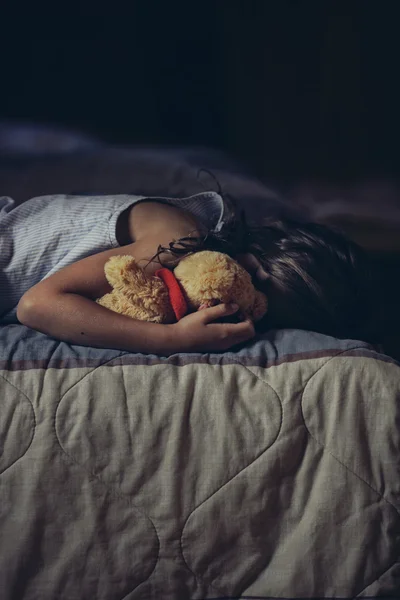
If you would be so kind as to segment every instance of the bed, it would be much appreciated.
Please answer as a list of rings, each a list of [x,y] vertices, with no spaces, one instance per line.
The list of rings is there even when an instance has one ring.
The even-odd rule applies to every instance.
[[[336,339],[311,332],[292,330],[269,331],[237,351],[220,354],[178,354],[166,357],[68,345],[16,324],[0,327],[0,587],[2,600],[99,600],[269,598],[345,598],[400,597],[400,363],[364,342]],[[203,150],[110,149],[94,142],[92,146],[26,158],[19,155],[2,162],[2,192],[21,200],[42,192],[83,193],[118,193],[117,180],[125,192],[155,193],[148,188],[163,185],[167,178],[171,195],[195,193],[204,182],[198,175],[199,167],[211,168],[229,191],[247,190],[248,206],[281,213],[292,210],[275,192],[233,167],[223,156]],[[113,166],[128,179],[113,177],[101,165]],[[138,161],[148,166],[141,170],[142,183],[133,180]],[[50,174],[41,185],[40,173]]]
[[[0,567],[3,600],[180,598],[178,599],[271,597],[285,598],[397,596],[400,587],[400,366],[362,343],[291,330],[269,332],[238,352],[219,354],[179,354],[168,358],[70,346],[16,324],[1,328],[0,384],[1,388]]]

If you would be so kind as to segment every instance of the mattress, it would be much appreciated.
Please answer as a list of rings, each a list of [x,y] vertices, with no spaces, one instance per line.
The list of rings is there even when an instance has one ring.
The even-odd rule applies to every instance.
[[[340,598],[396,596],[400,589],[400,366],[365,343],[296,330],[269,331],[236,351],[219,354],[180,354],[164,357],[73,346],[52,339],[18,324],[0,328],[0,587],[2,600],[103,600],[247,598]]]

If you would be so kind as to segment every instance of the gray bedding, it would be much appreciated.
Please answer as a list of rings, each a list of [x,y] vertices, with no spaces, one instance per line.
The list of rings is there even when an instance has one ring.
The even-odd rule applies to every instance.
[[[17,324],[0,328],[0,587],[2,600],[103,600],[234,598],[339,598],[397,596],[400,586],[400,365],[363,343],[292,330],[270,332],[237,352],[220,354],[179,354],[168,358],[80,347],[60,343]]]

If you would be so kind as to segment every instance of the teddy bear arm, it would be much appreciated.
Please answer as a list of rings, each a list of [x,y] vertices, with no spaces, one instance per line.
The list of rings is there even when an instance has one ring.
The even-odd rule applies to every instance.
[[[147,307],[142,304],[135,304],[122,294],[112,292],[96,300],[97,303],[108,309],[137,320],[148,321],[156,323],[163,323],[163,315],[151,308],[154,307]]]

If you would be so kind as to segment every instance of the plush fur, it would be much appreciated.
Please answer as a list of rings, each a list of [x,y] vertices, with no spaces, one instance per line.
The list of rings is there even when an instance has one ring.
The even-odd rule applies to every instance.
[[[190,312],[220,303],[237,303],[242,316],[257,321],[263,317],[267,310],[267,297],[253,286],[250,274],[240,265],[226,254],[210,251],[202,251],[185,256],[174,270],[174,274],[182,289]],[[175,316],[171,305],[167,287],[159,277],[146,275],[132,256],[114,256],[108,260],[105,266],[105,275],[113,290],[96,301],[103,306],[136,319],[160,323],[171,323],[175,321]]]

